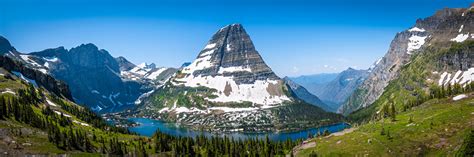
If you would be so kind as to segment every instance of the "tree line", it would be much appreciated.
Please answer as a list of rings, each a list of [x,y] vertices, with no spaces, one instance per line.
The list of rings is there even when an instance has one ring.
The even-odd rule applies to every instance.
[[[300,140],[293,141],[289,139],[285,141],[272,141],[267,137],[263,139],[253,138],[243,140],[241,139],[235,139],[232,137],[220,137],[216,136],[208,137],[201,135],[194,138],[190,137],[177,137],[163,133],[158,130],[152,137],[154,144],[154,153],[171,152],[173,156],[273,156],[278,155],[283,156],[291,151],[294,146],[295,146],[302,141]]]
[[[178,137],[170,135],[157,131],[152,138],[140,137],[128,140],[120,140],[116,135],[123,134],[130,134],[129,129],[116,127],[108,124],[99,116],[87,108],[80,107],[69,103],[51,94],[51,100],[60,106],[62,110],[66,111],[83,121],[91,125],[93,129],[100,129],[106,131],[108,135],[98,135],[75,126],[72,118],[67,116],[63,113],[58,114],[49,105],[39,106],[42,103],[46,103],[46,97],[41,88],[36,89],[33,85],[29,84],[26,89],[18,89],[16,95],[8,94],[0,94],[0,120],[13,119],[17,121],[45,131],[48,136],[48,141],[52,143],[58,148],[67,151],[77,151],[116,155],[123,155],[146,156],[152,154],[166,154],[174,156],[266,156],[285,155],[302,140],[293,141],[289,139],[285,141],[272,141],[267,137],[264,139],[247,139],[243,140],[230,137],[208,137],[201,135],[194,138],[190,137]],[[35,108],[39,108],[41,112],[35,112]],[[109,134],[109,132],[114,132],[118,134]]]

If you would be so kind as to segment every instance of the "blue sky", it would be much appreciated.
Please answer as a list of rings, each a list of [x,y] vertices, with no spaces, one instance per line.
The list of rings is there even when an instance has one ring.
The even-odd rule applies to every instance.
[[[50,0],[0,0],[0,35],[5,36],[21,52],[32,52],[54,47],[64,46],[68,49],[84,43],[94,43],[100,48],[108,50],[114,57],[123,56],[134,63],[153,62],[160,66],[179,66],[184,62],[192,61],[214,33],[221,27],[233,23],[241,23],[250,35],[256,47],[268,65],[280,76],[292,76],[322,73],[338,72],[350,67],[366,69],[376,60],[385,54],[392,39],[396,33],[411,27],[417,19],[432,15],[435,11],[447,7],[468,7],[471,2],[467,0],[378,0],[374,1],[364,0],[355,2],[344,0],[319,1],[289,0],[245,0],[241,1],[187,0],[169,1],[136,0],[132,1],[116,0],[103,0],[99,1],[87,0],[78,1]]]

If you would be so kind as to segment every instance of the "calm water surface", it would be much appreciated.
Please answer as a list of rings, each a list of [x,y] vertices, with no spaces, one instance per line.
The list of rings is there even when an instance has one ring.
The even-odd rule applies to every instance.
[[[159,129],[161,132],[172,135],[177,136],[195,137],[201,134],[208,136],[224,136],[233,137],[234,139],[259,138],[264,138],[268,135],[269,139],[274,140],[280,140],[278,141],[286,140],[289,138],[293,140],[300,139],[306,139],[309,133],[314,135],[319,131],[327,130],[332,133],[344,130],[346,128],[351,127],[346,123],[340,123],[338,124],[305,130],[293,132],[267,133],[242,133],[238,132],[232,133],[217,134],[205,131],[198,131],[190,129],[185,128],[180,126],[175,123],[167,123],[160,121],[151,119],[143,118],[130,118],[129,120],[139,123],[140,125],[136,127],[130,127],[129,130],[138,134],[146,136],[152,136],[155,131]]]

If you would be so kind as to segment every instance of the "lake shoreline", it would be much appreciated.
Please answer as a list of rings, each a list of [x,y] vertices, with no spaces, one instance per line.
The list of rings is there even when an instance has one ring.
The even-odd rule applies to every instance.
[[[197,130],[175,123],[171,123],[159,120],[152,119],[146,118],[128,118],[128,120],[139,125],[128,127],[129,130],[138,134],[151,137],[154,132],[159,129],[161,132],[177,136],[189,136],[194,137],[203,134],[207,136],[213,136],[243,138],[263,138],[267,136],[274,140],[285,140],[289,138],[293,140],[300,139],[306,139],[310,136],[315,136],[318,132],[321,133],[327,130],[331,133],[338,132],[351,127],[351,125],[344,122],[333,124],[328,125],[320,126],[313,128],[304,129],[296,131],[267,132],[214,132],[202,130]]]

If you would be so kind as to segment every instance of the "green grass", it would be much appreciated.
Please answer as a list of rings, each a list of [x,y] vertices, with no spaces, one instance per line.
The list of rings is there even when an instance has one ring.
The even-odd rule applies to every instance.
[[[474,99],[470,98],[454,102],[449,99],[444,99],[440,100],[434,99],[401,114],[397,115],[396,121],[386,119],[361,125],[354,131],[341,136],[333,136],[325,138],[319,138],[312,140],[317,143],[316,147],[311,148],[301,151],[297,156],[306,156],[313,151],[322,156],[353,156],[358,155],[360,156],[368,154],[370,156],[413,156],[417,155],[430,156],[454,156],[454,154],[461,146],[465,138],[474,127]],[[381,135],[382,126],[384,125],[385,135]],[[409,124],[410,118],[414,121]],[[391,138],[387,136],[389,131]]]
[[[73,150],[74,151],[68,151],[57,148],[54,144],[49,142],[47,134],[44,130],[38,129],[17,121],[13,118],[9,118],[4,120],[0,120],[0,130],[8,133],[2,136],[3,138],[7,137],[16,142],[23,148],[17,151],[26,154],[33,154],[52,155],[67,154],[73,156],[102,156],[98,153],[90,153]],[[73,122],[73,128],[87,132],[88,136],[96,135],[97,139],[104,138],[106,146],[108,146],[110,138],[117,137],[119,141],[127,141],[133,143],[127,146],[129,150],[133,150],[133,144],[138,145],[138,139],[143,139],[148,140],[148,138],[136,135],[124,134],[102,130],[91,126],[84,126]],[[0,76],[0,89],[4,89],[8,88],[14,91],[27,88],[27,84],[19,80],[13,80],[5,78],[5,76]],[[44,103],[41,103],[36,106],[32,106],[34,113],[44,118],[48,117],[42,114],[42,109],[48,105]],[[64,110],[59,106],[55,107],[51,106],[53,109],[72,116],[70,120],[75,120],[81,122],[85,122]],[[0,140],[0,147],[3,150],[13,150],[14,146],[2,140]],[[90,140],[96,148],[99,148],[101,144],[97,141]],[[11,133],[20,129],[25,130],[20,134]],[[76,105],[71,102],[66,101],[66,105]],[[53,100],[51,96],[47,93],[44,94],[51,100]],[[25,143],[30,143],[32,146],[21,146]],[[152,149],[147,149],[147,152],[152,152]],[[62,127],[59,129],[63,130],[67,128]]]

